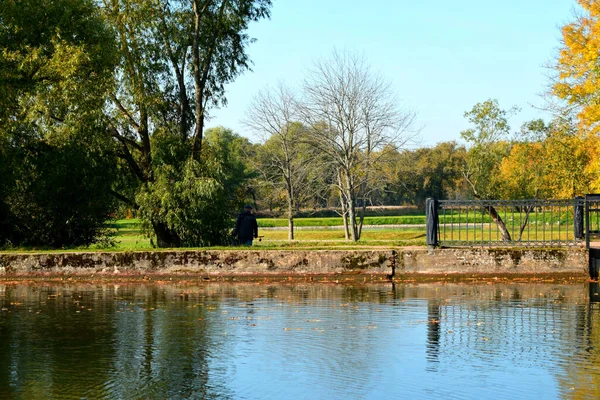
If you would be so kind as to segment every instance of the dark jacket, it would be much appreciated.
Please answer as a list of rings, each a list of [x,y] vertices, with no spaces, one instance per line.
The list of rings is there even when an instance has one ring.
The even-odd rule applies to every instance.
[[[258,237],[258,226],[256,218],[252,213],[248,211],[244,211],[238,215],[235,228],[233,232],[233,236],[237,236],[241,241],[251,240]]]

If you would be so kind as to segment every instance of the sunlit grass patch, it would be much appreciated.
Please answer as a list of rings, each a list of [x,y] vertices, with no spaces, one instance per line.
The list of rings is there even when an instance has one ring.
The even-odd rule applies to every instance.
[[[294,246],[300,246],[304,242],[319,242],[323,245],[350,245],[354,246],[359,245],[398,245],[398,242],[402,242],[402,245],[425,245],[425,233],[423,229],[380,229],[364,230],[361,236],[361,240],[357,243],[350,242],[346,241],[343,229],[336,229],[334,230],[297,230],[294,234]],[[283,230],[273,231],[262,230],[260,234],[265,238],[256,245],[265,246],[271,245],[275,242],[279,242],[279,246],[284,246],[286,242],[292,247],[292,243],[287,242],[288,236],[288,232]]]
[[[407,224],[411,225],[420,224],[425,224],[425,215],[421,216],[392,216],[388,217],[384,216],[379,217],[365,217],[364,221],[364,225],[402,225]],[[343,226],[343,219],[340,217],[324,217],[320,218],[294,218],[294,225],[297,227],[324,227]],[[288,220],[284,218],[261,218],[257,219],[259,227],[284,227],[288,226]]]

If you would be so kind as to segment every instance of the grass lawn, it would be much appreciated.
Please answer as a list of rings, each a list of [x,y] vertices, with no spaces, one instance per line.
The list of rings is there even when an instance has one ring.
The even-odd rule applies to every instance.
[[[420,216],[389,216],[365,217],[364,221],[364,225],[393,225],[408,224],[412,225],[425,224],[425,215]],[[343,226],[343,222],[342,218],[332,217],[324,217],[322,218],[295,218],[294,221],[295,226],[300,227],[308,227],[315,226],[319,227],[334,226]],[[259,218],[257,220],[260,227],[288,227],[288,221],[284,218]]]
[[[254,241],[254,246],[263,249],[310,249],[349,248],[379,246],[425,245],[425,232],[423,227],[403,228],[364,229],[361,240],[356,243],[345,240],[342,228],[342,220],[337,218],[301,218],[295,219],[296,225],[306,227],[314,226],[318,229],[304,229],[295,231],[295,240],[291,242],[287,240],[288,236],[287,230],[265,230],[260,227],[273,226],[287,227],[287,219],[259,219],[259,233],[261,240]],[[130,251],[159,250],[152,247],[151,240],[142,233],[141,223],[137,218],[112,221],[109,225],[114,234],[113,239],[115,246],[109,247],[98,245],[87,247],[63,249],[62,250],[35,248],[17,248],[8,250],[4,252],[54,252],[77,251]],[[397,224],[400,217],[374,217],[364,224]],[[321,229],[328,226],[340,228],[328,229]],[[213,249],[224,249],[232,247],[216,247]],[[420,221],[419,217],[414,221]]]
[[[425,216],[400,216],[396,217],[365,217],[365,225],[406,225],[401,227],[364,228],[360,242],[345,241],[341,218],[295,218],[295,226],[304,228],[295,230],[295,241],[287,241],[288,235],[287,229],[268,230],[260,228],[273,227],[287,227],[287,219],[264,218],[258,219],[260,240],[254,241],[254,246],[263,249],[307,249],[348,248],[382,246],[390,247],[397,246],[425,246]],[[137,218],[111,221],[109,227],[113,230],[115,246],[109,247],[94,245],[87,248],[80,248],[50,251],[120,251],[155,250],[151,244],[151,240],[142,234],[140,222]],[[494,227],[488,227],[482,231],[471,228],[464,229],[463,225],[460,239],[473,241],[497,239],[498,233]],[[440,232],[447,239],[458,239],[458,230],[448,230]],[[572,229],[564,227],[560,235],[561,240],[570,240],[566,235],[571,236]],[[10,249],[10,252],[23,251],[47,251],[43,249],[25,249]],[[558,233],[555,228],[549,235],[558,239]],[[526,231],[523,239],[527,240],[529,236]],[[511,232],[515,239],[517,232]],[[332,227],[332,229],[322,229],[325,227]],[[218,249],[231,247],[214,247]]]
[[[365,229],[359,242],[355,243],[347,242],[344,237],[344,233],[342,229],[313,230],[305,229],[295,231],[295,239],[292,243],[287,240],[288,236],[287,230],[260,230],[261,223],[259,218],[259,229],[260,241],[255,241],[254,245],[263,248],[297,248],[307,246],[313,247],[348,246],[372,246],[425,245],[425,233],[423,227],[405,228]],[[152,249],[149,239],[142,234],[139,220],[135,219],[128,220],[118,220],[112,223],[111,227],[115,229],[115,235],[116,247],[107,250],[145,250]],[[330,220],[334,218],[311,218],[311,220]],[[319,227],[335,225],[320,224],[322,225],[311,225]],[[312,226],[303,221],[303,226]],[[287,224],[287,220],[282,221]]]
[[[285,229],[277,230],[260,229],[272,226],[287,227],[287,219],[259,219],[259,233],[262,241],[255,241],[254,245],[261,248],[305,248],[356,247],[383,246],[425,246],[425,241],[424,216],[409,216],[405,217],[373,217],[365,218],[365,225],[386,225],[397,224],[410,225],[409,220],[417,226],[411,227],[385,228],[365,228],[362,233],[361,240],[357,243],[345,241],[341,218],[301,218],[295,219],[296,226],[305,227],[315,226],[314,230],[306,228],[295,230],[295,240],[291,242],[287,240],[289,232]],[[117,246],[112,250],[146,250],[151,249],[150,240],[141,234],[139,220],[132,219],[115,221],[112,225],[115,229]],[[498,231],[492,226],[483,232],[471,229],[461,229],[461,240],[467,239],[472,241],[498,239]],[[551,236],[555,239],[570,240],[572,230],[564,228],[559,236],[555,228],[546,239]],[[447,239],[458,239],[457,231],[452,232],[448,229],[443,235]],[[322,227],[337,227],[340,229],[322,229]],[[529,236],[525,230],[523,239],[527,240]],[[512,232],[515,239],[517,232]],[[339,220],[339,225],[334,224]]]
[[[264,249],[299,248],[313,248],[383,246],[425,245],[425,232],[422,227],[408,228],[395,228],[367,229],[363,230],[362,237],[358,243],[345,241],[341,218],[338,225],[334,221],[338,218],[306,218],[295,220],[297,226],[309,227],[338,226],[340,229],[317,229],[313,230],[305,229],[295,231],[295,240],[291,242],[287,240],[288,236],[287,230],[264,230],[260,227],[279,226],[283,227],[287,226],[287,220],[281,219],[259,219],[259,234],[262,240],[254,242],[254,246]],[[149,239],[142,234],[140,221],[136,219],[114,221],[111,225],[115,233],[114,239],[116,243],[116,247],[102,248],[98,246],[92,246],[90,250],[109,250],[113,251],[128,250],[153,250]],[[368,222],[365,218],[365,224],[396,224],[399,217],[375,217]]]
[[[261,242],[254,243],[259,246],[298,247],[304,244],[310,246],[317,245],[326,247],[331,246],[394,246],[417,245],[425,245],[425,233],[424,229],[396,228],[398,229],[371,229],[363,230],[360,241],[356,243],[349,242],[345,240],[343,229],[329,230],[298,230],[294,232],[295,239],[292,243],[288,241],[288,234],[287,230],[268,230],[259,231],[259,235],[263,237]]]

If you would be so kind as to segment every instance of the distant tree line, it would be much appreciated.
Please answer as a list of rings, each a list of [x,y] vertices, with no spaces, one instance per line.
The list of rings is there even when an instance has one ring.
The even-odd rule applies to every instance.
[[[598,45],[596,28],[600,12],[599,1],[580,1],[585,14],[563,28],[564,42],[555,66],[551,104],[554,117],[549,121],[536,120],[525,123],[518,132],[510,128],[510,119],[518,109],[503,110],[495,99],[478,103],[464,114],[471,127],[461,133],[462,142],[442,142],[430,147],[419,147],[415,112],[401,106],[389,82],[373,71],[361,55],[335,51],[309,68],[299,88],[291,89],[282,84],[257,94],[248,110],[244,125],[263,139],[257,144],[224,127],[204,129],[211,110],[226,104],[225,85],[249,69],[247,25],[270,16],[271,0],[4,0],[0,5],[0,234],[0,246],[78,246],[111,241],[106,221],[118,216],[136,214],[158,247],[207,246],[227,243],[234,213],[246,202],[288,218],[290,240],[294,239],[294,217],[302,210],[333,208],[342,216],[347,240],[360,240],[367,205],[423,205],[427,198],[451,199],[567,198],[600,190],[600,179],[597,96],[599,92],[595,63],[598,52],[584,49]],[[487,212],[496,220],[495,209]]]

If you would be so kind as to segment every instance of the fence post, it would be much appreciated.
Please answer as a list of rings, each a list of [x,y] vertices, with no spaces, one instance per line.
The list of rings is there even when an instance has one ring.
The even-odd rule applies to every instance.
[[[438,224],[439,220],[438,213],[438,203],[437,199],[433,198],[428,198],[426,201],[426,243],[428,247],[432,248],[438,246]]]
[[[574,237],[577,239],[583,239],[584,235],[584,198],[580,196],[575,197],[574,214]]]

